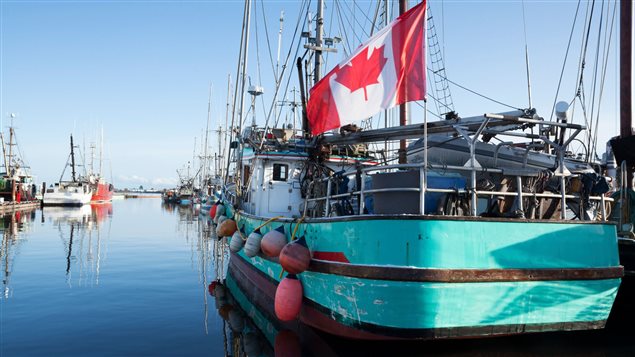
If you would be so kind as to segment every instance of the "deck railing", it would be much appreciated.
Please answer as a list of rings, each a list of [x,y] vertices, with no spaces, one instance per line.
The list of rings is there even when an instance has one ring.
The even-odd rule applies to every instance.
[[[536,177],[535,172],[521,169],[501,169],[444,165],[430,165],[426,168],[423,164],[397,164],[393,165],[376,166],[349,171],[325,178],[318,179],[311,182],[305,199],[304,210],[305,216],[310,202],[316,202],[325,201],[324,215],[328,217],[331,213],[331,202],[337,199],[358,197],[359,203],[358,215],[365,214],[366,196],[377,193],[402,192],[419,192],[419,214],[425,214],[425,193],[452,193],[470,196],[471,205],[470,216],[478,216],[478,197],[516,197],[517,209],[524,212],[523,199],[528,197],[539,198],[560,199],[561,219],[566,219],[567,200],[577,200],[581,206],[585,199],[600,203],[600,213],[602,221],[607,219],[606,203],[614,200],[603,195],[585,197],[578,194],[566,194],[566,182],[563,175],[556,175],[561,177],[559,184],[560,193],[538,192],[523,192],[523,178]],[[365,184],[368,174],[375,172],[395,172],[404,170],[419,170],[419,187],[401,187],[366,189]],[[470,173],[469,188],[430,188],[426,185],[428,170],[461,172]],[[492,173],[499,174],[509,177],[516,177],[516,191],[476,190],[476,173]],[[333,182],[343,176],[354,177],[359,174],[361,185],[351,192],[332,194]],[[311,197],[310,193],[315,185],[326,183],[326,194],[320,197]],[[583,215],[578,215],[580,219],[584,219]]]

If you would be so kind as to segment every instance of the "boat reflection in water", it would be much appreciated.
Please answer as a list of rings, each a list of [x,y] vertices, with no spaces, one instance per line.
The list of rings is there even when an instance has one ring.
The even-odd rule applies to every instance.
[[[10,286],[10,280],[13,269],[14,262],[16,258],[21,244],[24,240],[31,227],[31,222],[35,221],[36,207],[31,210],[24,210],[7,213],[2,216],[2,243],[0,246],[0,264],[2,271],[2,293],[0,300],[9,298],[13,295]]]
[[[113,210],[111,202],[74,207],[43,207],[42,214],[42,222],[47,220],[57,227],[60,238],[64,244],[66,256],[66,280],[68,285],[72,286],[74,272],[77,276],[76,282],[77,286],[99,285],[100,268],[102,263],[104,246],[111,230],[102,228],[112,217]]]
[[[204,314],[203,319],[205,334],[210,334],[209,326],[209,322],[216,320],[215,316],[209,317],[208,298],[208,287],[210,282],[224,279],[226,274],[227,264],[229,260],[229,252],[225,240],[218,240],[211,218],[208,216],[200,216],[193,210],[191,206],[184,206],[172,203],[163,203],[162,206],[165,212],[178,214],[179,218],[177,229],[186,242],[189,246],[192,253],[191,264],[197,268],[198,276],[198,283],[200,284],[202,293],[202,301]]]
[[[207,322],[207,295],[213,297],[216,309],[222,320],[222,330],[225,356],[336,356],[336,354],[319,332],[297,321],[282,322],[275,318],[273,311],[274,301],[256,287],[252,285],[248,287],[244,283],[244,277],[239,276],[240,271],[232,270],[229,263],[229,252],[227,240],[217,238],[214,225],[209,217],[200,217],[198,221],[200,242],[207,242],[207,250],[199,245],[199,261],[204,261],[199,266],[207,266],[210,257],[203,252],[210,252],[213,258],[211,262],[214,275],[209,284],[204,271],[201,276],[204,282],[205,304],[205,318]],[[245,288],[255,289],[246,294]],[[259,297],[252,301],[247,296]]]
[[[338,355],[330,345],[329,341],[318,332],[307,326],[297,322],[283,323],[273,317],[270,311],[259,308],[250,301],[231,271],[224,282],[214,281],[208,287],[209,294],[214,297],[217,310],[219,315],[223,320],[223,326],[222,330],[225,336],[225,356],[241,355],[256,356],[333,356]],[[270,301],[271,306],[273,310],[273,301]],[[265,295],[261,294],[265,299]]]

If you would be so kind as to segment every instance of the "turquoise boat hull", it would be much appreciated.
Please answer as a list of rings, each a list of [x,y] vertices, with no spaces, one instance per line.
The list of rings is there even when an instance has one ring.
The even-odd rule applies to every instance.
[[[399,215],[395,216],[369,216],[314,219],[300,224],[297,236],[304,236],[313,256],[309,270],[299,275],[304,290],[304,301],[300,318],[304,323],[337,335],[365,339],[423,339],[471,337],[546,331],[593,329],[604,327],[620,284],[623,269],[619,264],[615,226],[609,223],[508,220]],[[230,269],[236,277],[261,287],[272,297],[282,276],[282,269],[276,260],[262,256],[248,258],[242,251],[231,256]],[[247,234],[265,222],[264,218],[241,214],[234,217]],[[261,230],[263,234],[284,224],[288,241],[295,224],[288,218],[268,224]]]

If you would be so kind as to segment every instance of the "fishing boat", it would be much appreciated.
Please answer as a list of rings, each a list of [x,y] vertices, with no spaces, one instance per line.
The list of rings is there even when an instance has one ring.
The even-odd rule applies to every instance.
[[[328,74],[319,79],[322,51],[323,1],[318,1],[316,36],[304,47],[314,50],[316,79],[304,108],[302,131],[256,126],[234,130],[241,135],[232,139],[234,173],[226,176],[220,206],[214,209],[218,235],[230,240],[229,272],[254,300],[262,299],[253,288],[274,302],[275,316],[282,321],[298,320],[317,329],[346,338],[376,340],[469,338],[537,332],[597,329],[604,328],[624,272],[618,257],[616,225],[606,219],[607,199],[600,188],[586,183],[582,172],[571,173],[564,161],[569,139],[550,143],[554,150],[553,167],[518,165],[487,167],[478,164],[475,141],[485,132],[512,125],[551,127],[576,134],[585,129],[582,125],[541,120],[532,107],[517,114],[486,114],[478,121],[463,121],[459,118],[408,125],[404,119],[399,126],[361,131],[353,122],[409,101],[425,100],[425,55],[423,50],[426,15],[425,1],[408,10],[402,1],[399,17],[368,40]],[[439,164],[429,161],[429,136],[438,134],[463,136],[469,144],[468,160],[461,165]],[[423,139],[423,162],[407,162],[407,139]],[[387,159],[371,151],[371,143],[399,143],[398,157]],[[298,74],[303,89],[302,61],[298,60]]]
[[[70,154],[59,181],[47,188],[43,196],[42,204],[46,206],[81,206],[90,202],[94,193],[91,182],[87,179],[78,175],[76,169],[75,156],[73,140],[72,134],[70,137]],[[68,166],[71,170],[71,179],[68,181],[63,180],[64,174]]]
[[[16,117],[15,113],[10,115],[11,123],[9,127],[9,141],[5,141],[4,135],[0,131],[0,145],[2,145],[2,153],[3,157],[2,164],[4,170],[0,174],[0,200],[4,203],[10,203],[14,205],[19,203],[23,206],[38,202],[36,195],[37,189],[35,185],[33,177],[30,172],[30,169],[19,154],[20,153],[12,120]]]
[[[104,203],[112,201],[114,190],[114,186],[104,177],[102,168],[103,164],[103,130],[102,133],[100,143],[99,156],[98,160],[99,164],[98,170],[94,168],[95,149],[95,145],[91,143],[91,158],[89,167],[89,171],[87,175],[93,191],[90,203]]]
[[[107,182],[103,177],[99,176],[89,178],[91,179],[91,183],[93,187],[93,194],[91,198],[90,202],[95,203],[102,203],[111,202],[113,197],[114,189],[113,185]]]

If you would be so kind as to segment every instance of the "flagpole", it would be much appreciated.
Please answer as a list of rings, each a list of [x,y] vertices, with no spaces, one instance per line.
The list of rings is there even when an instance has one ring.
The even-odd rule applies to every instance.
[[[400,142],[398,154],[399,164],[407,164],[406,147],[406,140],[401,138]],[[399,108],[400,126],[404,126],[407,125],[407,120],[408,114],[407,107],[407,103],[402,103]],[[407,10],[408,5],[406,0],[399,0],[399,15],[404,14]],[[406,83],[405,85],[406,78],[404,78],[404,86],[403,84],[404,91],[407,87]],[[402,98],[407,98],[406,94]]]

